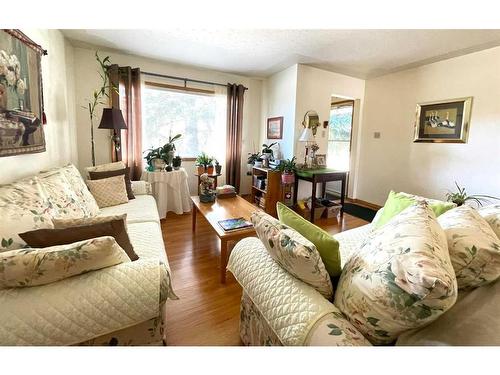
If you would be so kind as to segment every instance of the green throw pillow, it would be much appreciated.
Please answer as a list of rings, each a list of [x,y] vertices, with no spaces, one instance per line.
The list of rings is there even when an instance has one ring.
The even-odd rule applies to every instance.
[[[391,190],[386,201],[379,219],[375,222],[373,224],[376,230],[388,222],[395,216],[411,205],[422,199],[428,202],[429,206],[437,217],[456,206],[454,203],[435,200],[408,194],[403,192],[397,193]]]
[[[277,202],[277,211],[279,219],[282,223],[290,227],[298,232],[304,237],[315,245],[319,253],[327,271],[331,277],[339,276],[341,272],[341,262],[340,258],[339,243],[330,234],[307,220],[280,202]]]

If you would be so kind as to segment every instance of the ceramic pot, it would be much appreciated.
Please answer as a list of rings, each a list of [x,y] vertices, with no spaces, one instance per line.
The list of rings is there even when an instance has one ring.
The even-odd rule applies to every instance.
[[[214,171],[214,167],[213,165],[209,165],[208,167],[207,165],[207,172],[209,175],[213,175]]]
[[[215,168],[216,174],[221,174],[222,166],[220,165],[215,165]]]
[[[295,175],[294,173],[290,173],[284,172],[281,176],[283,185],[284,184],[291,184],[295,182]]]
[[[205,167],[202,165],[198,165],[197,168],[197,174],[199,175],[203,175],[201,174],[205,173]]]
[[[166,164],[164,160],[162,159],[157,158],[152,160],[152,163],[155,171],[163,170],[165,168]]]

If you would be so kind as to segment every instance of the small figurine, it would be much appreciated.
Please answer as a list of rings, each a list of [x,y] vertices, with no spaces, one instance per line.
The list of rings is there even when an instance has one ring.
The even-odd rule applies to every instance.
[[[206,203],[215,201],[215,193],[213,189],[212,190],[214,180],[212,178],[208,177],[208,173],[203,173],[200,177],[199,193],[200,195],[200,202]]]

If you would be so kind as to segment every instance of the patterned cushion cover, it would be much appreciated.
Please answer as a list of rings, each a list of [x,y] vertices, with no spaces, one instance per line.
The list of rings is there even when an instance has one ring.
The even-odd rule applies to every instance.
[[[455,274],[448,254],[445,234],[437,222],[433,211],[428,207],[426,202],[418,202],[393,218],[381,228],[370,233],[360,251],[354,254],[344,267],[335,296],[335,303],[359,331],[374,344],[387,344],[393,342],[402,332],[425,325],[436,319],[456,302],[457,288]]]
[[[113,206],[128,202],[128,198],[125,183],[124,175],[111,177],[97,180],[87,180],[87,184],[99,207],[101,208]]]
[[[500,241],[484,218],[482,218],[476,210],[468,206],[464,205],[447,212],[436,219],[447,234],[448,248],[453,266],[455,271],[459,289],[468,289],[480,286],[496,280],[500,275]]]
[[[18,249],[26,245],[24,241],[18,236],[18,233],[41,228],[53,228],[51,218],[53,211],[47,198],[37,177],[33,177],[9,184],[0,186],[0,251]]]
[[[479,214],[486,220],[499,239],[500,239],[500,204],[497,204],[485,207],[484,207],[478,210]]]
[[[333,293],[333,289],[329,274],[326,270],[319,253],[313,244],[294,230],[281,223],[271,216],[261,211],[257,211],[252,214],[251,219],[259,238],[266,248],[271,257],[284,269],[289,273],[298,279],[310,285],[314,288],[326,298],[331,300]]]
[[[26,248],[0,253],[0,289],[15,287],[27,287],[47,284],[90,271],[99,269],[130,261],[128,256],[112,237],[106,236],[78,242],[66,245],[54,246],[41,249]]]
[[[65,176],[79,200],[79,201],[87,212],[87,216],[96,216],[99,212],[99,208],[94,198],[90,192],[78,170],[74,165],[70,164],[60,169]]]
[[[81,201],[77,194],[61,169],[43,173],[38,176],[43,190],[50,203],[54,210],[54,218],[77,218],[90,217],[91,213]]]
[[[87,178],[89,177],[88,174],[90,172],[97,172],[112,171],[126,168],[126,164],[122,161],[117,161],[119,162],[113,162],[85,168],[85,170],[87,173]]]

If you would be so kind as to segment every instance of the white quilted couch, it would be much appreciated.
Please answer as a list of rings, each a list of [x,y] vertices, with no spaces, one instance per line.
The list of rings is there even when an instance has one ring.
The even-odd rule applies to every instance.
[[[277,264],[268,254],[264,246],[258,238],[252,237],[240,241],[233,249],[228,264],[228,268],[243,288],[240,319],[240,335],[244,345],[315,345],[338,346],[371,345],[334,305],[313,288],[292,276]],[[453,307],[432,323],[422,328],[405,333],[398,338],[396,345],[500,345],[500,315],[497,310],[500,303],[500,280],[491,284],[480,287],[468,292],[459,292],[458,300]],[[372,228],[372,224],[364,226],[333,235],[339,241],[342,263],[342,267],[360,246]]]
[[[127,213],[127,230],[134,250],[139,256],[138,260],[91,272],[46,285],[26,288],[15,288],[0,290],[0,345],[155,345],[164,343],[165,303],[168,298],[176,299],[170,280],[170,271],[165,251],[157,208],[147,182],[135,180],[132,185],[136,198],[125,204],[101,209],[98,215],[104,216]]]

